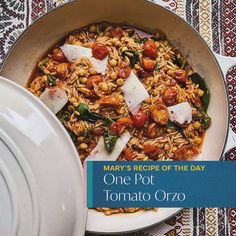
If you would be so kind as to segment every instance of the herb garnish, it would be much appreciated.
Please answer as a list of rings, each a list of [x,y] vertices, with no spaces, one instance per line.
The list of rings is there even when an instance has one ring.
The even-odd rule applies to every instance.
[[[174,128],[178,131],[180,132],[184,139],[185,139],[189,142],[188,143],[192,144],[192,143],[188,136],[185,135],[187,134],[185,134],[183,129],[176,124],[176,123],[169,120],[166,126],[166,128]]]
[[[138,42],[141,44],[142,43],[144,43],[149,39],[146,37],[142,38],[140,38]]]
[[[104,144],[107,151],[110,152],[114,149],[116,142],[119,137],[119,136],[111,134],[109,131],[109,126],[122,116],[112,117],[107,117],[98,113],[94,112],[92,112],[86,104],[82,103],[80,103],[76,109],[79,113],[79,115],[76,115],[78,120],[82,120],[94,123],[99,120],[103,120],[104,122],[105,127],[105,131],[103,136],[104,140]],[[90,135],[88,131],[85,135],[86,136]]]
[[[46,74],[47,78],[47,81],[50,86],[52,86],[56,85],[56,80],[57,78],[56,77],[49,74]]]
[[[106,126],[104,133],[104,144],[107,151],[109,152],[113,151],[114,148],[119,137],[119,136],[111,134],[109,131],[109,130]]]
[[[193,83],[198,84],[200,89],[204,91],[204,93],[202,97],[201,98],[201,103],[204,111],[206,112],[209,105],[210,99],[210,92],[208,88],[204,79],[205,78],[202,78],[198,73],[194,73],[189,76]]]
[[[211,119],[207,113],[202,109],[200,109],[199,111],[198,109],[198,113],[193,117],[194,120],[198,120],[203,128],[205,129],[209,127],[211,123]]]
[[[157,65],[155,67],[155,71],[159,73],[160,71],[160,67],[159,69],[160,65],[158,62]]]
[[[98,120],[104,120],[106,117],[95,112],[92,112],[86,104],[82,103],[80,103],[76,109],[79,113],[79,115],[77,115],[77,119],[92,122],[90,123],[94,123]]]
[[[44,59],[38,63],[38,68],[43,71],[45,69],[43,68],[45,65],[49,60],[49,58],[48,57]]]
[[[122,53],[122,57],[128,57],[129,61],[130,61],[130,65],[133,67],[139,60],[139,52],[141,51],[129,50],[124,50]]]

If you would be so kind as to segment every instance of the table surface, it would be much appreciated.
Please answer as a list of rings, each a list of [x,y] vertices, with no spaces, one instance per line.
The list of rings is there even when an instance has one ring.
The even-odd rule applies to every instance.
[[[236,0],[152,0],[152,1],[165,7],[174,12],[183,18],[198,31],[213,51],[226,56],[236,57]],[[151,228],[135,233],[127,234],[130,236],[136,235],[137,236],[198,236],[232,236],[236,235],[236,209],[232,208],[192,208],[190,209],[184,209],[175,216],[161,224]],[[70,1],[68,0],[0,0],[0,65],[11,46],[21,33],[33,22],[44,13],[56,7]],[[236,132],[236,67],[229,69],[227,76],[227,84],[229,93],[230,107],[230,121],[232,129]],[[236,160],[236,148],[226,153],[225,160]]]

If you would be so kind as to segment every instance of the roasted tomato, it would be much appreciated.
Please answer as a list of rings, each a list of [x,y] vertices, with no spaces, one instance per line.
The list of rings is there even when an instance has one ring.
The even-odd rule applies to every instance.
[[[138,70],[138,72],[137,73],[139,78],[144,78],[148,77],[153,76],[153,72],[149,72],[142,70]]]
[[[110,37],[115,37],[120,39],[124,34],[123,33],[123,29],[120,27],[115,27],[111,29],[110,30]]]
[[[145,112],[143,111],[138,111],[132,118],[133,121],[135,126],[138,128],[142,128],[144,125],[147,119],[147,116]]]
[[[123,100],[122,97],[123,96],[115,95],[110,95],[106,96],[102,96],[104,97],[100,98],[99,103],[101,106],[105,106],[120,107],[118,106],[122,105]]]
[[[133,152],[132,148],[127,147],[124,152],[124,158],[129,161],[133,160],[134,156],[134,152]]]
[[[173,159],[178,161],[182,161],[187,159],[191,159],[197,155],[199,154],[199,150],[198,148],[193,146],[194,145],[186,145],[188,146],[183,146],[179,148],[175,151]]]
[[[162,102],[158,101],[160,102],[158,102],[153,105],[152,105],[150,110],[151,112],[151,116],[154,121],[158,124],[162,125],[166,125],[168,122],[169,114],[168,116],[168,111],[166,105]]]
[[[130,75],[131,71],[131,68],[128,66],[124,67],[122,67],[117,69],[117,73],[118,77],[122,78],[126,78]]]
[[[174,73],[173,77],[176,81],[184,83],[186,83],[187,79],[187,74],[186,70],[180,70],[182,69],[174,71]]]
[[[154,159],[157,159],[157,155],[160,153],[161,149],[155,144],[148,143],[144,143],[143,145],[144,151],[145,154],[150,157]]]
[[[57,64],[55,69],[56,71],[56,75],[59,79],[64,80],[66,79],[69,72],[68,70],[69,66],[69,64],[67,63],[59,63],[61,64]]]
[[[154,41],[152,40],[148,40],[144,43],[143,48],[143,55],[150,58],[155,59],[157,56],[157,47]]]
[[[199,108],[201,107],[201,101],[199,97],[195,97],[193,101],[195,105]]]
[[[99,43],[94,43],[92,47],[92,53],[93,57],[97,59],[102,60],[108,55],[109,51],[107,47],[108,46],[103,45],[105,44]]]
[[[146,131],[146,135],[147,137],[152,139],[157,137],[163,134],[163,127],[162,127],[156,123],[152,123],[150,124],[149,124]]]
[[[124,124],[117,122],[115,122],[111,124],[109,128],[110,133],[115,135],[119,135],[121,134],[125,131],[126,127]]]
[[[194,157],[199,154],[199,149],[198,148],[191,145],[190,145],[187,151],[187,155],[188,159],[190,159]]]
[[[98,85],[99,83],[103,81],[103,79],[102,75],[94,75],[90,76],[87,80],[87,84],[86,84],[88,88],[92,88],[95,86],[93,85]]]
[[[96,127],[92,129],[92,133],[95,135],[99,136],[103,134],[104,132],[104,128],[100,126],[101,127]]]
[[[64,53],[63,52],[60,48],[55,48],[53,51],[52,55],[52,59],[56,61],[61,63],[62,62],[66,62],[67,60]]]
[[[144,69],[145,70],[149,72],[153,71],[157,63],[156,61],[148,58],[145,58],[142,60],[142,64]]]
[[[134,124],[132,120],[128,117],[124,117],[120,118],[115,122],[110,125],[109,129],[112,134],[120,135],[120,134],[124,132],[126,128],[132,128]]]
[[[116,122],[117,122],[125,125],[126,127],[131,128],[134,126],[134,123],[132,119],[128,117],[123,117],[119,118]]]
[[[176,94],[177,96],[178,91],[177,87],[170,87],[166,89],[163,95],[162,101],[163,99],[163,101],[166,105],[167,106],[172,106],[174,103],[176,99]]]
[[[187,148],[183,146],[179,148],[174,152],[174,156],[173,159],[177,161],[179,161],[186,160],[187,158]]]

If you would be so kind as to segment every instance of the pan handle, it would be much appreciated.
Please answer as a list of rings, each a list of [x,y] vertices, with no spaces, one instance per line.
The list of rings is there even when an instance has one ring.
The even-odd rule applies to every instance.
[[[236,66],[236,57],[228,57],[220,55],[216,53],[214,53],[215,56],[220,66],[224,76],[225,81],[226,80],[226,76],[227,72],[231,67]],[[225,145],[224,155],[227,152],[231,149],[235,147],[236,147],[236,135],[230,126],[229,129],[226,146]]]

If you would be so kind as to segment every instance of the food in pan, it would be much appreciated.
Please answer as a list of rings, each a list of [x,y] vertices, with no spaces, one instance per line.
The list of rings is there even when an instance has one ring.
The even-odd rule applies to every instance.
[[[123,160],[130,161],[141,160],[145,161],[152,160],[191,160],[200,153],[206,129],[210,126],[211,120],[207,113],[208,106],[210,99],[210,93],[205,81],[189,64],[187,55],[182,55],[180,51],[168,41],[164,33],[159,31],[152,35],[148,35],[131,27],[104,23],[99,23],[84,27],[72,33],[59,44],[54,46],[45,57],[40,60],[27,85],[28,90],[37,96],[55,113],[69,133],[78,151],[81,160]],[[122,208],[118,209],[102,208],[98,210],[108,214],[124,212],[135,212],[140,208]]]

